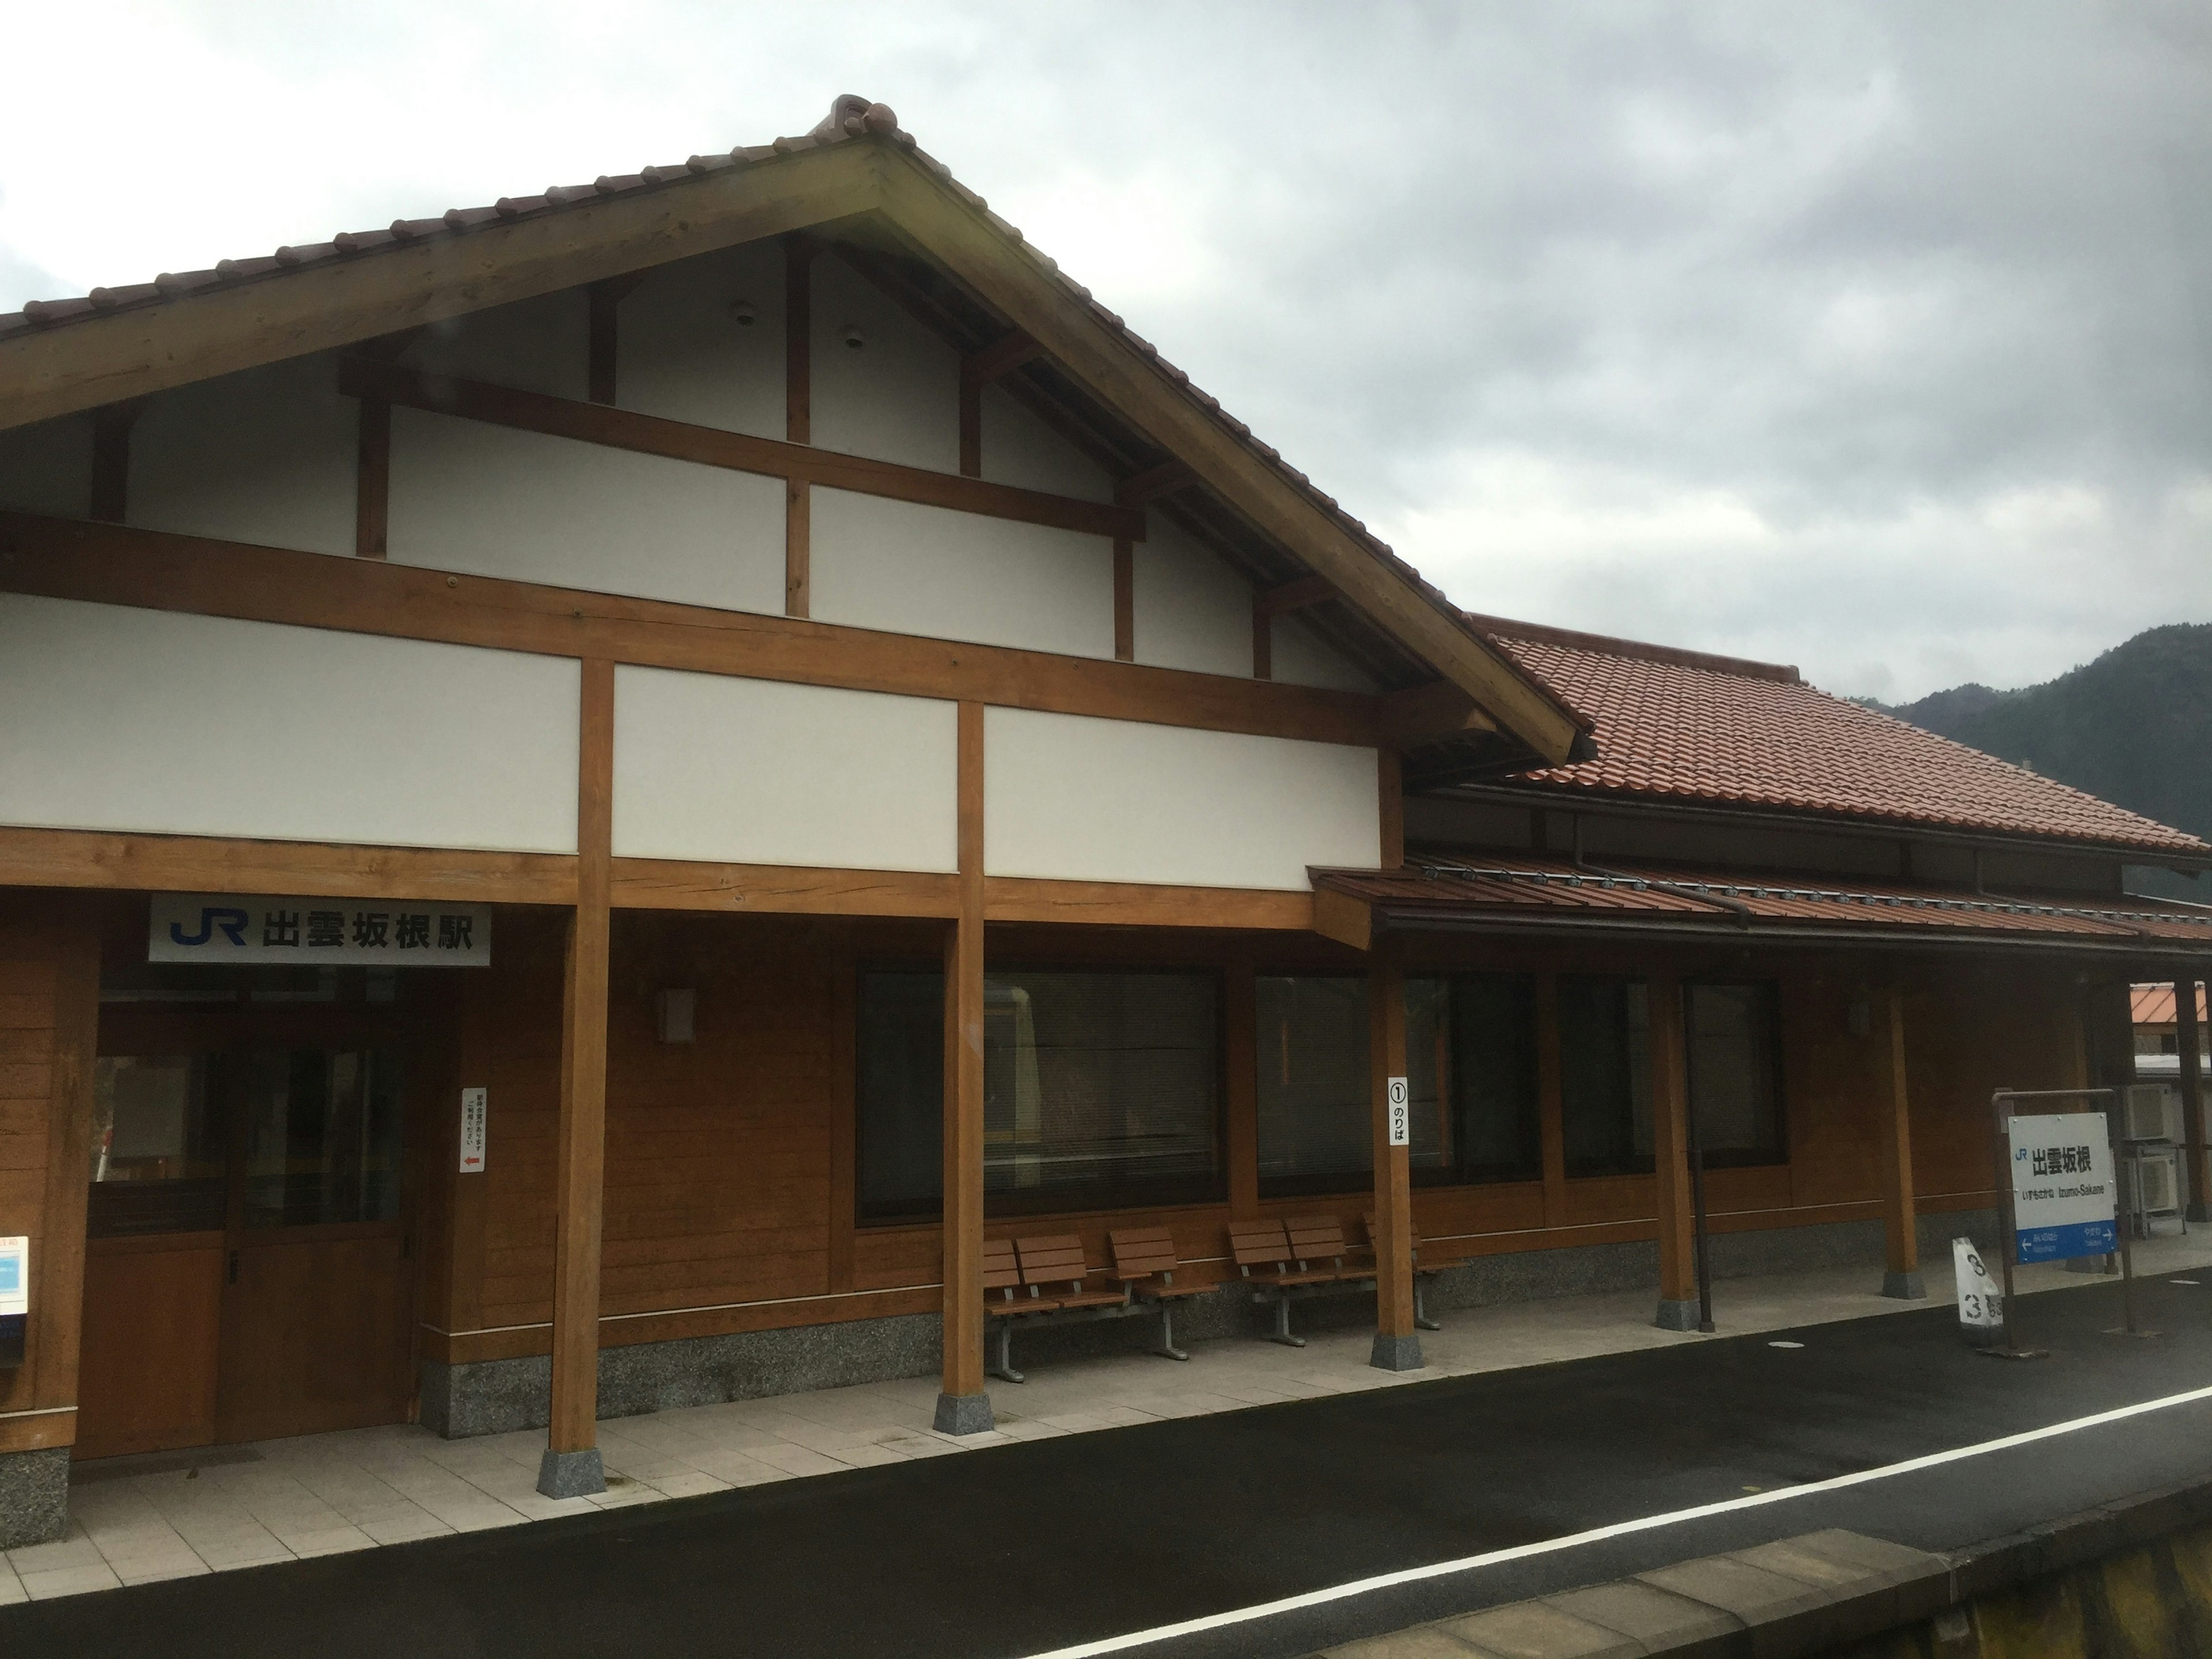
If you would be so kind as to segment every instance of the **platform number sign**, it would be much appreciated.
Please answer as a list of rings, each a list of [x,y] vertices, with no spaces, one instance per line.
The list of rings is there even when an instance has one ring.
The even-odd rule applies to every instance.
[[[1396,1076],[1388,1079],[1389,1146],[1405,1146],[1410,1145],[1410,1094],[1407,1078]]]

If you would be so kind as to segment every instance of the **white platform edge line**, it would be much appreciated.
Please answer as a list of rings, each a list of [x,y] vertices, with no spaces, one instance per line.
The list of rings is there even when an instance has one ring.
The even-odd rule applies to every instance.
[[[1033,1655],[1030,1659],[1086,1659],[1322,1605],[1401,1585],[1565,1550],[1682,1522],[1845,1488],[1954,1462],[2190,1403],[2212,1399],[2212,1388],[2203,1388],[2116,1408],[2033,1430],[1826,1480],[1614,1523],[1570,1535],[1368,1577],[1268,1602]]]

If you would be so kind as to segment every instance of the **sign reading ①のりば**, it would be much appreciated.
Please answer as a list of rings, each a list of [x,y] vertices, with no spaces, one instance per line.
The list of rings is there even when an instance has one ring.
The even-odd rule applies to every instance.
[[[2045,1115],[2013,1115],[2008,1121],[2008,1151],[2010,1160],[2018,1260],[2023,1262],[2057,1261],[2110,1253],[2116,1248],[2115,1205],[2116,1188],[2107,1121],[2101,1112]]]

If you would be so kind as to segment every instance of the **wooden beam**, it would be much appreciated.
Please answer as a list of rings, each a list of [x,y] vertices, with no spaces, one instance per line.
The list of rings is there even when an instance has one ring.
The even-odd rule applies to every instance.
[[[1255,593],[1255,611],[1270,617],[1289,614],[1317,605],[1336,597],[1335,589],[1322,576],[1306,576]]]
[[[589,659],[584,664],[580,703],[576,900],[568,936],[562,1043],[556,1190],[550,1421],[538,1489],[549,1497],[565,1498],[605,1489],[595,1433],[601,1244],[604,1204],[614,713],[614,663]]]
[[[460,234],[429,234],[385,250],[218,286],[56,326],[19,330],[0,342],[0,429],[373,337],[866,211],[880,198],[880,147],[841,143],[808,153],[708,172],[668,184],[474,228]]]
[[[1362,952],[1370,949],[1373,934],[1372,906],[1367,902],[1328,889],[1318,889],[1312,894],[1312,929],[1319,934]]]
[[[957,797],[960,914],[946,930],[944,974],[944,1079],[942,1099],[942,1386],[933,1420],[939,1432],[959,1434],[988,1431],[994,1425],[990,1400],[983,1387],[982,1253],[984,1194],[984,924],[986,904],[983,860],[985,781],[984,709],[979,703],[962,702],[957,714]]]
[[[2197,1017],[2198,981],[2193,977],[2174,982],[2179,1086],[2183,1117],[2185,1172],[2188,1197],[2186,1219],[2200,1222],[2212,1219],[2212,1152],[2207,1148],[2203,1077],[2203,1026]]]
[[[618,357],[618,308],[622,300],[641,281],[641,272],[595,281],[587,287],[587,398],[594,404],[611,406],[616,403]]]
[[[1385,745],[1403,751],[1466,732],[1497,731],[1497,725],[1460,686],[1449,680],[1437,680],[1425,684],[1383,693],[1377,700],[1379,728]]]
[[[758,475],[1102,536],[1144,540],[1144,515],[1123,507],[1006,485],[528,392],[347,358],[339,366],[340,392],[520,429]]]
[[[387,556],[391,448],[391,405],[379,399],[365,398],[357,403],[357,441],[356,556],[382,561]]]
[[[1654,975],[1647,981],[1649,1050],[1653,1125],[1660,1279],[1656,1324],[1667,1329],[1693,1330],[1698,1323],[1692,1211],[1688,1155],[1688,1104],[1683,997],[1680,981],[1673,975]]]
[[[1893,986],[1879,994],[1880,1027],[1877,1034],[1883,1048],[1883,1079],[1879,1121],[1883,1179],[1882,1196],[1886,1255],[1883,1295],[1901,1299],[1919,1299],[1924,1297],[1917,1245],[1907,1069],[1904,996]]]
[[[1396,751],[1382,750],[1377,756],[1378,795],[1379,862],[1383,869],[1400,869],[1404,866],[1404,808],[1401,762]]]
[[[1378,741],[1375,699],[1354,693],[1251,682],[1231,677],[884,633],[757,613],[724,611],[121,527],[0,513],[0,591],[573,657],[601,656],[633,664],[1033,708],[1180,726],[1372,746]]]
[[[0,886],[157,891],[260,893],[310,892],[339,897],[564,905],[574,902],[575,859],[567,855],[398,848],[0,827]]]
[[[1142,506],[1164,496],[1196,485],[1200,482],[1194,470],[1180,460],[1170,459],[1122,479],[1115,484],[1115,500],[1131,507]]]
[[[966,356],[961,365],[962,380],[980,386],[996,380],[1042,356],[1042,346],[1019,328],[1010,330],[989,344]]]
[[[811,268],[820,246],[811,236],[795,234],[784,240],[785,281],[784,311],[787,386],[787,441],[799,445],[811,444]]]
[[[785,866],[617,857],[612,860],[611,901],[615,908],[757,914],[951,918],[961,914],[957,876],[950,874]]]
[[[1115,660],[1125,662],[1134,661],[1133,579],[1133,545],[1125,538],[1117,538],[1113,544],[1113,577]]]
[[[1559,702],[1467,624],[1390,564],[1334,513],[1298,487],[1129,343],[1127,335],[1039,266],[1036,258],[908,155],[884,153],[883,212],[906,236],[969,286],[981,301],[1037,339],[1057,363],[1162,450],[1192,467],[1209,489],[1331,583],[1384,630],[1479,701],[1540,756],[1555,764],[1565,761],[1580,733],[1575,720]]]
[[[811,615],[811,486],[804,481],[788,478],[785,483],[786,530],[785,615],[804,619]]]
[[[957,392],[958,470],[963,477],[981,477],[982,471],[981,386],[963,376]]]
[[[89,516],[95,520],[119,524],[126,519],[131,431],[143,409],[143,401],[133,399],[102,407],[94,416]]]
[[[991,922],[1063,922],[1102,926],[1220,929],[1244,931],[1305,932],[1313,927],[1314,895],[1293,891],[1194,887],[994,876],[985,880],[986,915]]]
[[[1395,945],[1385,945],[1371,954],[1368,975],[1370,1077],[1377,1322],[1370,1364],[1395,1372],[1421,1369],[1424,1363],[1414,1322],[1409,1144],[1392,1143],[1393,1091],[1404,1091],[1408,1079],[1403,975]],[[1400,1107],[1410,1126],[1410,1099]]]
[[[1252,614],[1252,675],[1255,681],[1267,682],[1272,680],[1273,617],[1255,605]]]

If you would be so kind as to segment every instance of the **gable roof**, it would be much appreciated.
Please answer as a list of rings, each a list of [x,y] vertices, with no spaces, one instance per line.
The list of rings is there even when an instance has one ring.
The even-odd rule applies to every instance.
[[[2179,854],[2190,861],[2212,854],[2206,842],[2091,795],[1804,684],[1794,668],[1678,650],[1474,615],[1469,619],[1593,724],[1599,758],[1523,771],[1516,781],[1577,793],[1773,810],[1840,818],[2072,842],[2147,854]]]
[[[954,278],[1000,325],[1026,332],[1059,368],[1153,447],[1160,466],[1180,462],[1214,498],[1333,587],[1356,611],[1486,711],[1522,758],[1559,760],[1589,745],[1583,725],[1551,690],[1479,634],[1445,596],[1072,278],[917,147],[887,106],[846,94],[812,133],[711,155],[360,233],[76,298],[38,302],[0,318],[0,430],[278,360],[345,345],[745,241],[860,217],[875,221]]]

